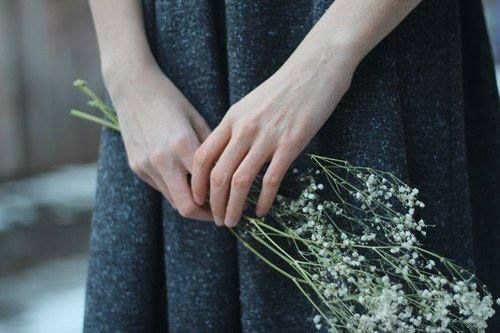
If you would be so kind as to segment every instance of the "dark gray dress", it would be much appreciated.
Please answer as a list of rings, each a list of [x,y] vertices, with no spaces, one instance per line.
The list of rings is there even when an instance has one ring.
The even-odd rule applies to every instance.
[[[474,269],[496,295],[500,296],[499,256],[500,186],[498,173],[500,160],[499,104],[490,49],[480,0],[426,0],[403,23],[370,53],[358,68],[349,92],[309,147],[313,151],[392,172],[419,188],[426,203],[424,218],[437,227],[430,233],[428,246]],[[93,223],[85,318],[85,332],[138,332],[161,331],[184,332],[312,332],[311,316],[315,313],[292,285],[242,248],[226,230],[216,228],[213,224],[183,219],[157,193],[135,177],[129,169],[121,137],[116,133],[104,130],[101,146],[95,214]],[[332,2],[327,0],[288,1],[240,0],[199,1],[145,0],[144,13],[149,41],[156,58],[165,74],[177,85],[213,128],[228,108],[272,74],[286,59]]]

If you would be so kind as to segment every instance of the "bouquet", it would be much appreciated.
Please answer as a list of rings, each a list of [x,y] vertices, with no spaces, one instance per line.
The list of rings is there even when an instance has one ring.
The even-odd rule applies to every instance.
[[[416,211],[426,206],[418,198],[419,192],[389,173],[366,167],[353,166],[346,161],[310,154],[312,168],[304,171],[291,170],[301,192],[292,197],[278,196],[268,218],[245,217],[239,227],[230,230],[241,243],[267,264],[292,281],[318,313],[312,320],[317,329],[336,332],[485,332],[488,318],[494,315],[494,298],[475,276],[452,261],[424,248],[422,244],[430,226],[417,217]],[[77,110],[71,110],[73,115],[119,131],[119,123],[115,111],[107,105],[80,79],[73,84],[90,98],[88,105],[102,112],[102,118]],[[252,190],[248,201],[255,201],[256,197]],[[258,179],[255,188],[259,187]]]

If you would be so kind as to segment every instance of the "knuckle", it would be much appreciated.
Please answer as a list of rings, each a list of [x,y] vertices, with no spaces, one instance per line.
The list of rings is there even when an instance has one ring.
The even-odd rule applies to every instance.
[[[185,151],[186,149],[190,144],[190,139],[188,135],[179,135],[171,140],[170,144],[170,148],[174,151],[178,152],[181,151]]]
[[[285,140],[284,140],[278,144],[278,148],[282,150],[284,152],[288,152],[296,145],[290,137],[286,137]]]
[[[203,167],[207,166],[208,159],[208,155],[206,150],[202,147],[201,147],[195,152],[194,157],[194,163],[198,165],[199,166]]]
[[[223,186],[226,181],[226,175],[224,171],[223,171],[219,168],[214,168],[211,173],[210,176],[211,187],[212,186],[219,187]]]
[[[279,186],[281,182],[281,175],[275,172],[270,172],[265,175],[263,181],[263,185],[266,187],[274,188],[279,187]]]
[[[242,126],[240,134],[240,139],[242,138],[246,138],[255,136],[257,133],[259,129],[259,126],[258,126],[256,121],[251,120],[242,125]]]
[[[187,218],[189,218],[193,216],[196,210],[196,208],[194,204],[190,203],[185,203],[178,207],[178,210],[181,216]]]
[[[287,135],[286,139],[282,144],[281,146],[287,151],[295,151],[299,149],[304,145],[305,139],[304,134],[300,133],[291,133]]]
[[[161,166],[165,165],[165,162],[167,158],[167,154],[165,151],[159,150],[155,150],[157,151],[152,151],[149,155],[149,160],[153,166]]]
[[[252,179],[250,175],[248,173],[242,172],[236,172],[232,179],[232,186],[236,188],[242,189],[250,187],[252,183]]]

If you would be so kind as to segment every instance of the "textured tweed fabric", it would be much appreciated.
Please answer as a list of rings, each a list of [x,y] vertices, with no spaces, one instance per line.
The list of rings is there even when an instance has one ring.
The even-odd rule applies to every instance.
[[[349,91],[324,127],[309,146],[309,150],[392,172],[420,189],[426,207],[422,215],[433,228],[427,246],[477,271],[496,296],[500,296],[500,234],[500,185],[498,173],[500,161],[499,104],[492,60],[480,0],[426,0],[403,23],[370,53],[358,68]],[[120,134],[104,130],[102,137],[95,212],[93,220],[84,330],[88,332],[311,332],[314,312],[290,282],[275,273],[238,244],[226,230],[216,228],[213,224],[183,219],[155,192],[133,175],[128,166]],[[172,79],[212,127],[216,127],[228,108],[277,70],[332,2],[327,0],[288,1],[210,0],[144,0],[144,13],[148,37],[156,59],[167,76]]]

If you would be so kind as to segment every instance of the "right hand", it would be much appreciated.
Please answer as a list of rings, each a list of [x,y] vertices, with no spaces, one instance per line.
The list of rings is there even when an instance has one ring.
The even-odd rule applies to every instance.
[[[193,156],[195,152],[211,131],[204,119],[178,89],[161,71],[158,67],[137,70],[135,75],[130,71],[122,79],[105,77],[106,84],[119,118],[121,132],[125,146],[129,164],[134,173],[151,186],[162,193],[170,203],[183,217],[200,220],[213,220],[211,213],[208,206],[199,206],[194,202],[187,175],[191,172]]]

